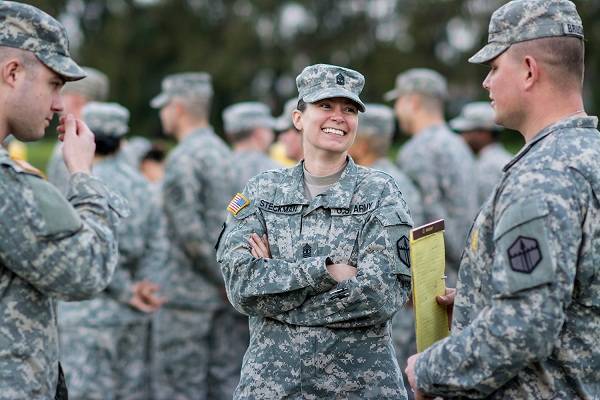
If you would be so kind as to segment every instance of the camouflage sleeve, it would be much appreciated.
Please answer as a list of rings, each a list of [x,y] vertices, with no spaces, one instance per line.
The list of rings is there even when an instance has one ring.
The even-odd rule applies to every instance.
[[[250,252],[250,247],[247,241],[252,233],[263,235],[265,231],[265,224],[260,212],[253,202],[234,216],[229,215],[220,241],[217,245],[218,249],[217,255],[225,281],[229,300],[236,309],[244,314],[270,317],[295,308],[302,304],[309,295],[325,292],[334,286],[336,282],[329,274],[326,268],[326,257],[310,257],[292,262],[274,259],[255,259]],[[247,188],[244,192],[249,199],[254,198]]]
[[[339,283],[330,291],[309,297],[301,306],[287,312],[272,317],[290,324],[309,326],[328,326],[334,328],[354,328],[380,324],[388,320],[407,300],[410,294],[410,262],[408,256],[408,237],[412,222],[400,192],[389,195],[394,200],[376,210],[363,228],[358,241],[357,277]]]
[[[139,264],[140,268],[136,276],[136,280],[140,281],[145,279],[158,284],[162,284],[167,279],[165,266],[167,261],[169,246],[166,230],[166,221],[163,213],[157,202],[152,202],[150,213],[146,225],[146,243],[144,252]]]
[[[73,174],[70,183],[70,205],[60,194],[57,189],[42,179],[20,173],[13,175],[12,190],[2,190],[3,195],[0,201],[0,210],[3,216],[0,225],[5,233],[0,244],[0,252],[3,264],[42,293],[63,300],[83,300],[91,297],[105,288],[113,275],[118,256],[116,232],[119,216],[126,216],[128,209],[122,199],[113,194],[97,179],[85,174]]]
[[[564,311],[571,301],[579,249],[582,237],[582,204],[586,204],[586,193],[578,190],[574,183],[579,179],[554,172],[529,174],[525,179],[544,184],[539,192],[522,190],[521,197],[512,199],[494,229],[493,260],[490,282],[494,290],[490,306],[484,307],[465,329],[437,343],[422,353],[416,364],[417,386],[425,393],[444,397],[465,396],[471,398],[485,398],[533,362],[543,362],[552,352],[565,318]],[[458,293],[469,302],[469,291],[478,289],[464,287],[466,293]]]
[[[193,266],[209,280],[219,287],[223,285],[222,278],[216,258],[216,254],[205,222],[202,217],[203,213],[201,207],[209,206],[198,200],[203,189],[202,181],[195,174],[193,168],[188,165],[183,165],[178,168],[172,168],[170,179],[164,183],[163,189],[164,201],[164,209],[170,224],[171,231],[174,235],[170,239],[184,250],[189,259],[193,261]]]
[[[114,274],[110,282],[105,291],[105,294],[118,302],[126,304],[131,300],[133,293],[132,288],[134,283],[128,270],[119,265],[115,269]]]

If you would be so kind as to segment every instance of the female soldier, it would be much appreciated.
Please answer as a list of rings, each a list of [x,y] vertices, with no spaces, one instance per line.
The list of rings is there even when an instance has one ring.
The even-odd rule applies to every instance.
[[[364,77],[356,71],[336,66],[320,64],[306,67],[296,80],[299,92],[298,109],[293,112],[293,123],[303,136],[304,161],[295,167],[266,172],[251,179],[242,193],[238,193],[228,205],[229,215],[217,256],[222,268],[229,299],[237,310],[250,316],[251,341],[243,362],[241,379],[235,395],[236,399],[315,398],[406,398],[390,335],[390,318],[409,296],[410,279],[407,237],[412,221],[399,189],[391,177],[381,172],[357,166],[347,153],[356,135],[359,111],[365,111],[359,95],[364,85]]]

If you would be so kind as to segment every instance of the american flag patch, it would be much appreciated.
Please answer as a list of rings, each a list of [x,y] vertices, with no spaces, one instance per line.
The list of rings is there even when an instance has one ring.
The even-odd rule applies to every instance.
[[[247,199],[243,194],[239,193],[237,193],[232,199],[229,204],[227,208],[227,210],[233,214],[234,215],[238,215],[236,214],[245,207],[250,204],[250,200]]]

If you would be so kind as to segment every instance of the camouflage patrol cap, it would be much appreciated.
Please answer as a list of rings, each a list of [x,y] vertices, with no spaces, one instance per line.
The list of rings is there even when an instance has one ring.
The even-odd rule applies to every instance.
[[[307,67],[297,76],[296,83],[299,93],[299,98],[308,103],[313,103],[320,100],[329,98],[342,97],[347,98],[358,104],[360,112],[364,112],[365,107],[359,96],[364,86],[365,80],[363,75],[356,71],[346,68],[338,66],[326,64],[316,64]]]
[[[90,101],[104,101],[107,99],[109,90],[109,81],[107,76],[99,70],[88,67],[82,67],[82,68],[86,74],[85,78],[80,80],[66,83],[63,88],[62,93],[67,94],[73,93],[82,95]]]
[[[487,63],[507,50],[512,44],[525,41],[547,37],[570,36],[584,39],[582,22],[574,4],[567,0],[514,0],[502,6],[493,13],[488,27],[488,44],[486,45],[467,61],[471,63]]]
[[[365,113],[361,115],[358,130],[358,136],[371,137],[382,137],[392,139],[394,128],[394,113],[391,107],[381,104],[367,104]]]
[[[226,133],[234,135],[241,132],[261,127],[266,128],[273,129],[275,125],[275,121],[271,115],[269,107],[262,103],[258,102],[241,102],[227,107],[223,112],[224,129]]]
[[[501,127],[495,123],[495,112],[489,102],[473,102],[465,105],[458,116],[450,121],[449,124],[452,129],[459,132],[464,132],[478,130],[496,131],[501,129]]]
[[[86,104],[82,110],[82,116],[84,121],[96,136],[113,137],[117,138],[125,135],[129,129],[129,121],[130,113],[126,108],[116,103],[91,102]]]
[[[9,1],[0,1],[0,46],[11,47],[33,52],[42,63],[68,81],[79,80],[86,76],[85,72],[71,59],[68,40],[65,28],[55,19],[37,8],[26,4]]]
[[[282,114],[276,120],[275,125],[275,129],[280,132],[286,131],[293,127],[293,123],[292,116],[293,112],[297,107],[298,102],[298,98],[293,98],[286,101],[284,106]]]
[[[201,98],[212,99],[213,91],[210,73],[202,72],[187,72],[170,75],[164,78],[161,85],[162,89],[161,93],[152,99],[150,105],[154,108],[158,109],[163,107],[169,103],[173,98],[177,97],[186,99]]]
[[[443,76],[434,70],[423,68],[414,68],[406,71],[397,76],[396,81],[395,88],[384,95],[385,101],[391,101],[406,94],[413,93],[419,93],[444,100],[448,96],[447,87],[447,81]]]

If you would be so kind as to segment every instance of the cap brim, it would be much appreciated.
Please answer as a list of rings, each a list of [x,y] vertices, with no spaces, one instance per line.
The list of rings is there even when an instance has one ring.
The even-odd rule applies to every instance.
[[[307,103],[313,103],[317,101],[329,98],[341,97],[350,99],[359,105],[359,111],[364,112],[365,110],[365,105],[356,94],[343,88],[339,87],[340,88],[331,88],[319,91],[311,95],[307,95],[302,98]]]
[[[469,121],[463,118],[458,117],[449,121],[449,125],[451,129],[460,133],[471,130],[476,129],[476,127]]]
[[[73,60],[69,57],[54,53],[52,55],[45,52],[39,52],[35,54],[39,60],[49,68],[61,76],[67,81],[76,81],[85,78],[87,75],[83,69]]]
[[[509,48],[511,44],[504,44],[492,42],[487,44],[474,55],[468,59],[468,63],[479,64],[485,64],[497,57]]]
[[[152,108],[159,109],[163,107],[170,101],[170,97],[165,93],[160,93],[160,94],[156,96],[151,100],[150,105]]]
[[[383,97],[385,101],[392,101],[396,99],[400,96],[400,93],[398,89],[393,89],[393,90],[386,92]]]

